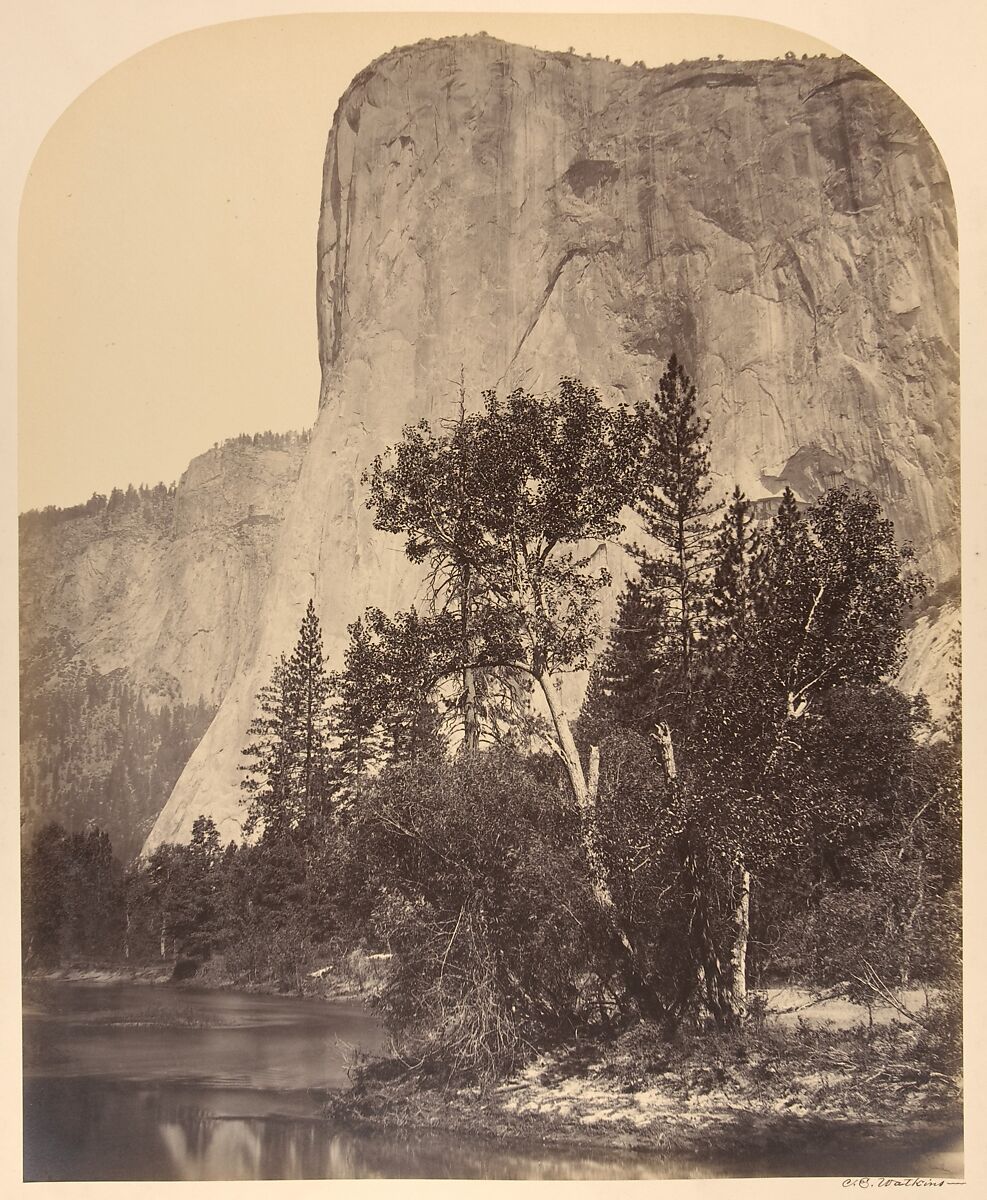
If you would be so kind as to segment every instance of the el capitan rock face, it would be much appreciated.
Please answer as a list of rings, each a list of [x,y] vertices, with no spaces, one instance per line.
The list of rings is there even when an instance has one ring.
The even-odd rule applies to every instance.
[[[370,602],[388,610],[412,602],[417,582],[395,539],[374,533],[359,480],[363,468],[410,421],[454,414],[460,370],[472,399],[485,387],[544,389],[573,373],[615,401],[648,394],[673,349],[695,378],[710,427],[713,466],[725,492],[736,478],[752,498],[778,494],[787,482],[807,501],[835,482],[851,481],[874,490],[929,572],[942,581],[958,569],[957,511],[958,357],[956,232],[948,177],[934,146],[912,113],[886,86],[849,59],[687,64],[651,70],[516,47],[483,36],[424,43],[392,52],[362,71],[341,99],[329,137],[318,244],[318,311],[323,380],[319,417],[278,533],[266,590],[219,713],[181,777],[146,846],[185,837],[199,812],[212,814],[225,838],[239,830],[238,764],[255,699],[278,654],[292,645],[306,601],[313,595],[330,654],[339,657],[347,625]]]
[[[713,429],[714,466],[753,494],[779,491],[783,477],[805,494],[844,477],[875,489],[938,575],[955,570],[955,448],[957,408],[956,241],[948,179],[934,146],[903,102],[860,66],[847,59],[694,64],[651,71],[467,38],[409,48],[386,57],[356,79],[339,105],[327,155],[319,245],[319,309],[324,407],[334,412],[336,427],[363,424],[386,443],[410,416],[451,413],[460,364],[471,394],[486,386],[550,388],[562,373],[577,374],[613,397],[647,394],[672,349],[694,374]]]

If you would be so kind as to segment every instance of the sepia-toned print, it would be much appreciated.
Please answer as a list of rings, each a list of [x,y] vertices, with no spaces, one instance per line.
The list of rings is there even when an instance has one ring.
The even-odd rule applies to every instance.
[[[21,228],[22,510],[19,520],[25,1180],[494,1179],[963,1179],[958,254],[950,176],[919,116],[865,64],[787,28],[718,17],[477,17],[455,14],[273,18],[201,30],[149,49],[94,84],[48,134],[25,193]]]

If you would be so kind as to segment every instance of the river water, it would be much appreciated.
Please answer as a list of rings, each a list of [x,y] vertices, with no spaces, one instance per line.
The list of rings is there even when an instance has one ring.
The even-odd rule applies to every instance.
[[[585,1153],[437,1135],[356,1134],[333,1126],[320,1115],[328,1093],[347,1085],[347,1066],[355,1049],[375,1050],[384,1039],[372,1016],[358,1004],[143,985],[29,982],[24,997],[25,1180],[231,1180],[353,1178],[572,1179],[694,1178],[815,1173],[805,1161],[736,1164],[712,1157],[702,1163],[634,1154]],[[935,1161],[917,1156],[908,1173],[951,1174],[941,1152]],[[851,1174],[889,1174],[884,1165],[860,1161]]]

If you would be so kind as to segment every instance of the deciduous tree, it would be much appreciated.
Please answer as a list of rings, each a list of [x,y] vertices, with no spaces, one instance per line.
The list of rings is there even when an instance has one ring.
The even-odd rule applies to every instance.
[[[518,389],[504,399],[486,391],[482,412],[465,416],[448,435],[436,435],[425,422],[405,429],[403,441],[374,463],[368,474],[369,500],[377,528],[405,536],[408,557],[420,563],[440,553],[469,568],[477,609],[469,651],[474,666],[526,672],[539,685],[551,715],[557,746],[578,804],[585,809],[591,797],[558,687],[559,672],[585,667],[598,633],[597,597],[610,576],[587,541],[605,542],[621,533],[620,511],[636,495],[642,430],[639,414],[604,407],[597,392],[572,379],[563,379],[555,395],[535,396]]]

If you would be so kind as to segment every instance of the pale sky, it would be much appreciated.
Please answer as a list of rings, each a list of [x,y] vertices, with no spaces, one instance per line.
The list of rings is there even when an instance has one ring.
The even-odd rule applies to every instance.
[[[152,46],[104,75],[69,107],[44,139],[29,173],[21,211],[19,275],[19,508],[68,505],[115,486],[176,480],[193,456],[235,433],[305,427],[315,420],[319,388],[315,312],[316,237],[325,146],[336,103],[353,76],[379,54],[421,38],[479,31],[548,50],[568,48],[656,66],[702,55],[750,58],[837,51],[822,42],[766,22],[717,17],[385,13],[285,16],[229,23],[179,35]]]

